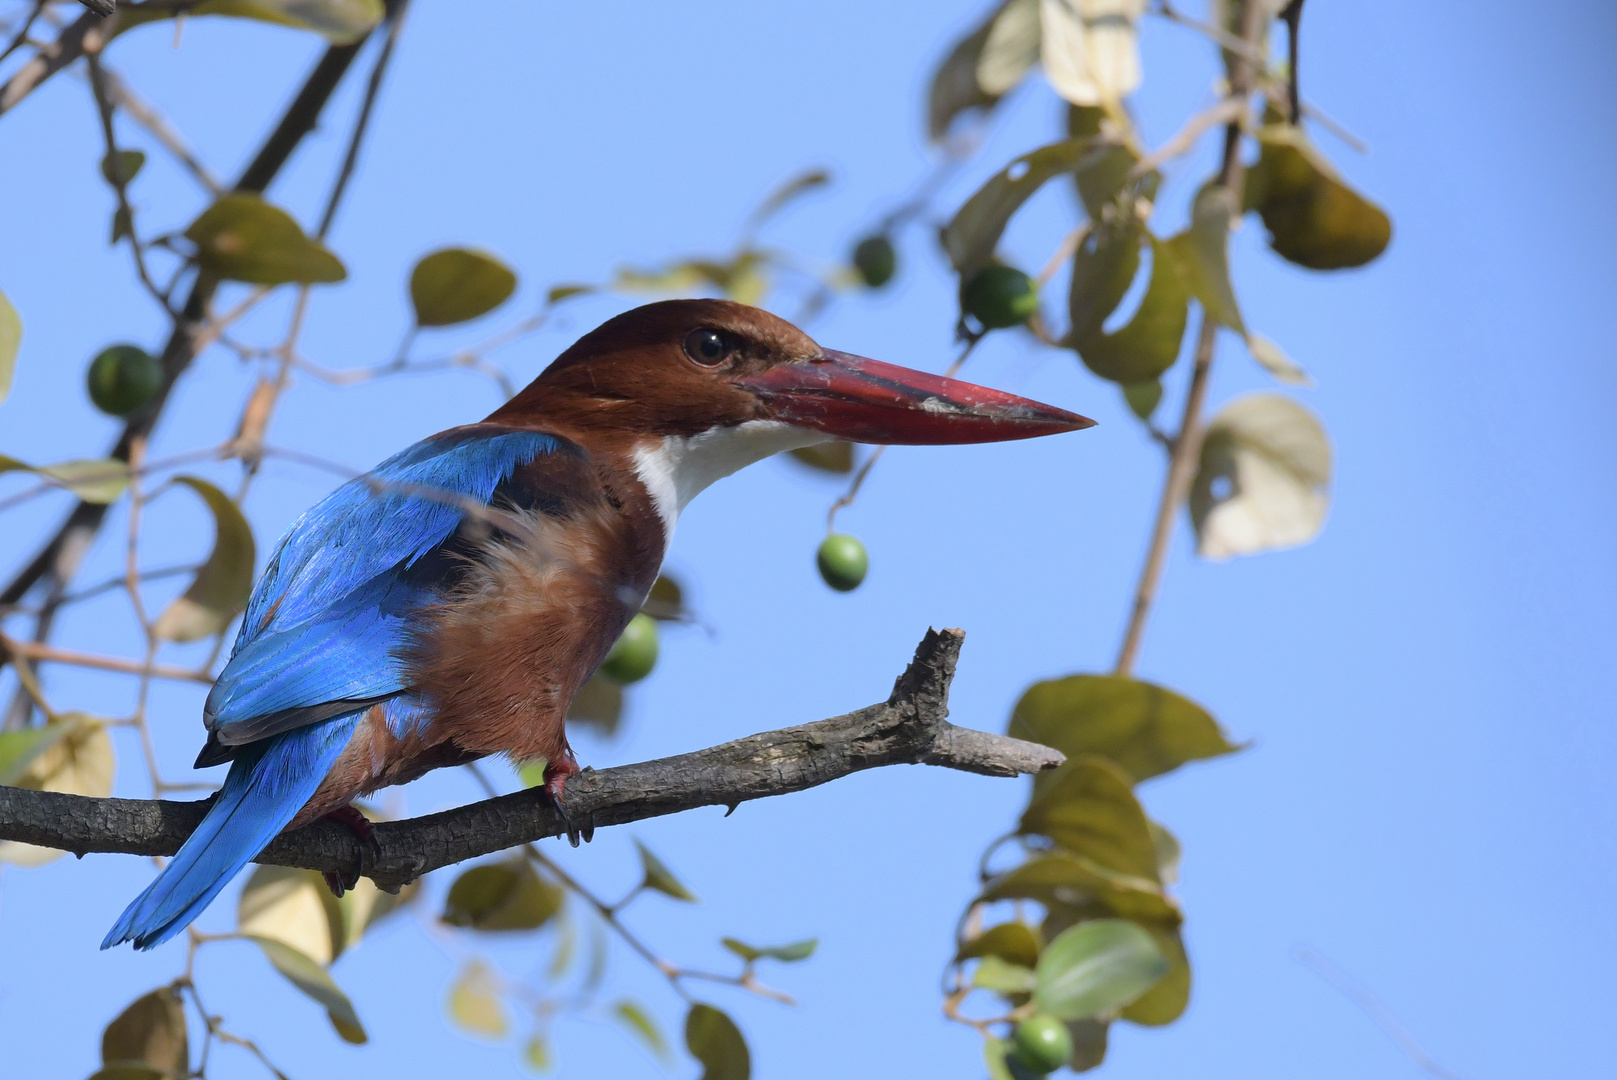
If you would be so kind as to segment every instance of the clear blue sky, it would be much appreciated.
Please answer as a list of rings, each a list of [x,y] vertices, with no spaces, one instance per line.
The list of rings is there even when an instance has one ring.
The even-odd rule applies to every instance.
[[[1396,233],[1387,257],[1362,273],[1314,276],[1273,259],[1252,226],[1237,237],[1237,279],[1249,321],[1311,369],[1338,460],[1330,523],[1313,546],[1218,566],[1196,562],[1181,528],[1140,671],[1205,703],[1251,751],[1150,783],[1143,798],[1185,844],[1182,897],[1197,980],[1192,1008],[1173,1028],[1116,1030],[1107,1076],[1336,1079],[1421,1075],[1361,1012],[1292,957],[1305,944],[1354,972],[1437,1058],[1467,1078],[1612,1076],[1613,850],[1617,490],[1614,144],[1616,16],[1607,4],[1311,3],[1305,25],[1304,92],[1372,145],[1364,158],[1321,136],[1347,176],[1391,211]],[[838,184],[790,212],[769,235],[780,246],[832,259],[927,169],[918,120],[925,76],[983,3],[421,3],[414,13],[334,242],[352,276],[317,296],[306,341],[310,356],[337,367],[387,358],[407,319],[402,277],[415,256],[444,242],[488,245],[521,270],[520,307],[555,282],[599,279],[622,263],[725,248],[756,198],[795,169],[828,164]],[[857,594],[830,595],[810,558],[834,486],[769,462],[715,487],[682,520],[671,557],[717,634],[674,633],[619,742],[575,741],[596,767],[676,752],[878,701],[929,623],[969,631],[953,704],[957,722],[996,729],[1029,681],[1111,663],[1162,465],[1115,393],[1063,354],[1002,334],[972,359],[972,377],[1097,416],[1099,429],[1032,444],[892,452],[843,522],[871,546],[873,576]],[[665,953],[689,964],[721,964],[720,934],[774,942],[819,934],[821,953],[775,978],[802,1001],[796,1010],[714,991],[750,1036],[760,1077],[980,1076],[976,1037],[939,1017],[936,981],[981,848],[1019,809],[1022,783],[910,768],[879,770],[790,798],[646,823],[557,854],[609,894],[633,882],[631,831],[654,846],[704,900],[693,908],[651,899],[629,917]],[[110,207],[87,88],[64,75],[0,122],[0,283],[27,323],[14,397],[0,410],[0,451],[43,461],[99,453],[116,429],[83,400],[83,364],[110,340],[157,343],[161,326],[104,240]],[[0,876],[0,1039],[14,1075],[75,1077],[95,1069],[100,1027],[136,995],[175,976],[182,951],[97,953],[102,932],[151,871],[138,859],[103,855]],[[456,958],[409,920],[399,920],[335,966],[373,1035],[367,1048],[341,1045],[316,1010],[250,954],[202,960],[210,1003],[256,1037],[290,1074],[523,1076],[515,1051],[450,1032],[441,1005]],[[109,57],[226,173],[235,172],[319,46],[307,36],[220,20],[193,20],[177,53],[160,28],[120,40]],[[487,383],[452,374],[337,391],[303,383],[277,418],[271,438],[363,469],[412,439],[480,416],[497,402]],[[826,345],[936,370],[948,362],[952,286],[932,245],[911,233],[892,292],[843,302],[810,329]],[[1208,94],[1208,54],[1188,32],[1158,24],[1147,30],[1142,122],[1155,143]],[[250,374],[217,352],[189,375],[154,452],[173,452],[228,437]],[[944,198],[954,206],[996,165],[1054,135],[1057,100],[1042,86],[1018,93],[976,166]],[[663,1070],[604,1024],[567,1022],[557,1034],[562,1076],[650,1076]],[[348,85],[273,198],[313,215],[357,97]],[[275,465],[248,508],[265,544],[331,484],[324,474]],[[200,741],[197,692],[166,687],[154,700],[165,767],[182,773]],[[521,382],[617,305],[602,299],[497,357]],[[1012,229],[1008,247],[1037,266],[1071,217],[1054,190]],[[64,619],[63,635],[85,648],[131,650],[125,619],[112,604]],[[679,1004],[645,968],[615,949],[610,978],[675,1027]],[[58,695],[111,714],[130,707],[124,682],[57,673]],[[14,566],[61,505],[7,513],[0,562]],[[449,775],[408,788],[397,808],[422,813],[475,797],[469,782]],[[1227,348],[1213,381],[1215,402],[1266,382],[1238,348]],[[179,182],[144,186],[152,220],[187,221],[193,194]],[[134,742],[120,741],[122,794],[143,795]],[[1205,170],[1201,159],[1176,170],[1167,215]],[[192,556],[195,532],[150,551],[154,565]],[[508,950],[505,970],[529,971],[543,951]],[[109,533],[87,581],[120,557]],[[216,1075],[263,1075],[237,1054]],[[245,331],[270,339],[281,308]],[[228,928],[224,902],[201,925]]]

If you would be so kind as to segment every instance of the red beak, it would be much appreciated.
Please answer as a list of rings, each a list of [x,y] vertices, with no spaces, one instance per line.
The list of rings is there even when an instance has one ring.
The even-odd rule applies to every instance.
[[[820,358],[775,366],[761,373],[737,380],[737,384],[754,392],[776,419],[817,429],[838,439],[875,444],[953,444],[1014,440],[1090,428],[1096,421],[1035,401],[988,388],[827,349]]]

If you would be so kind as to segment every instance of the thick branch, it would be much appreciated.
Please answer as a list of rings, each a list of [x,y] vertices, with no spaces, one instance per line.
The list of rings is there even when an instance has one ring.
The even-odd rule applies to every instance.
[[[708,806],[735,806],[746,801],[801,791],[865,769],[897,764],[929,764],[994,776],[1012,776],[1055,768],[1064,759],[1056,750],[1017,739],[958,727],[947,722],[947,696],[964,634],[960,630],[929,631],[886,702],[826,720],[762,733],[692,753],[598,771],[589,769],[567,782],[565,820],[537,787],[436,814],[376,826],[377,853],[364,847],[350,828],[323,820],[278,838],[258,858],[258,862],[344,873],[358,866],[381,887],[393,890],[434,869],[574,830],[616,825]],[[0,787],[0,838],[76,852],[116,852],[150,856],[173,854],[206,813],[206,803],[105,799]]]

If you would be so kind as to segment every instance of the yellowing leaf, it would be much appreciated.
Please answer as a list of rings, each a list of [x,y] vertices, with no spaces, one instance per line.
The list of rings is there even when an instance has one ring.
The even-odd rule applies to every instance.
[[[1177,267],[1191,292],[1214,320],[1244,335],[1245,329],[1230,279],[1227,253],[1230,225],[1234,215],[1234,202],[1228,188],[1215,184],[1208,184],[1194,198],[1191,226],[1158,248],[1159,252],[1167,251],[1177,262]]]
[[[560,911],[565,896],[559,887],[542,879],[527,860],[519,856],[497,862],[476,866],[462,873],[451,886],[441,920],[450,925],[485,931],[530,930],[542,926]]]
[[[367,1036],[348,998],[337,986],[325,968],[303,953],[279,941],[270,938],[250,937],[260,948],[275,968],[295,986],[326,1009],[328,1018],[341,1038],[350,1043],[361,1044],[367,1041]]]
[[[183,9],[188,17],[213,15],[246,18],[318,33],[333,45],[347,45],[357,42],[379,23],[384,14],[383,0],[203,0]],[[179,8],[172,3],[145,3],[121,8],[115,33],[122,33],[142,24],[174,17]]]
[[[19,315],[4,293],[0,291],[0,402],[4,402],[9,393],[14,375],[16,358],[19,350],[22,327]]]
[[[344,935],[336,899],[325,885],[321,875],[309,870],[266,865],[255,868],[240,896],[237,913],[238,933],[257,938],[278,941],[323,966],[330,964],[342,950]]]
[[[509,1027],[501,997],[499,981],[490,968],[482,962],[474,960],[462,969],[451,988],[448,1006],[451,1019],[461,1029],[471,1034],[491,1039],[501,1039],[508,1033]]]
[[[1293,361],[1272,341],[1254,333],[1249,333],[1246,339],[1249,351],[1255,360],[1280,382],[1300,386],[1313,386],[1314,381],[1307,372]]]
[[[447,248],[430,253],[417,262],[411,273],[409,288],[417,323],[424,327],[438,327],[472,320],[497,308],[511,296],[517,285],[516,274],[492,254],[465,248]]]
[[[1053,747],[1070,758],[1092,753],[1111,760],[1136,782],[1171,770],[1189,761],[1213,757],[1236,750],[1204,708],[1164,688],[1128,677],[1107,675],[1077,675],[1033,684],[1014,707],[1008,730],[1011,735]],[[1035,783],[1036,791],[1048,784],[1051,774],[1043,774]]]
[[[1041,36],[1039,0],[1009,0],[992,18],[975,67],[976,83],[986,97],[998,98],[1015,87],[1039,58]]]
[[[0,473],[15,471],[31,472],[55,483],[68,490],[86,502],[101,505],[115,501],[127,487],[129,477],[128,464],[116,459],[91,459],[70,461],[46,466],[33,466],[14,458],[0,454]]]
[[[103,1064],[108,1067],[145,1066],[161,1075],[179,1080],[190,1074],[186,1018],[180,994],[173,987],[164,987],[142,996],[125,1009],[104,1031],[101,1048]]]
[[[38,757],[68,733],[72,725],[53,723],[41,726],[0,733],[0,785],[14,786]]]
[[[251,194],[231,193],[222,196],[187,228],[185,236],[196,245],[202,268],[215,277],[263,285],[329,283],[343,280],[347,274],[341,262],[319,242],[307,236],[291,215]]]
[[[842,441],[834,441],[795,449],[788,452],[790,458],[814,470],[840,475],[852,473],[855,457],[853,444]]]
[[[669,1046],[659,1027],[651,1017],[635,1002],[625,999],[617,1002],[612,1009],[612,1015],[632,1033],[660,1060],[666,1061],[670,1056]]]
[[[1033,968],[1036,964],[1042,945],[1035,930],[1023,922],[1013,921],[991,927],[960,946],[956,956],[956,961],[988,956],[996,956],[1005,961],[1025,968]]]
[[[102,723],[86,715],[75,713],[61,716],[50,726],[61,726],[60,734],[30,760],[13,782],[13,786],[99,798],[110,795],[113,783],[115,764],[111,741]],[[62,851],[11,841],[0,842],[0,861],[26,866],[40,865],[61,856]]]
[[[1071,756],[1037,790],[1021,820],[1019,832],[1047,836],[1062,849],[1090,859],[1109,870],[1152,881],[1160,881],[1156,851],[1147,818],[1133,794],[1130,777],[1117,766],[1096,754]]]
[[[164,610],[154,625],[154,631],[161,640],[191,641],[221,633],[245,607],[251,592],[256,555],[254,538],[250,526],[237,505],[214,485],[193,476],[180,476],[174,481],[190,487],[202,497],[214,519],[215,537],[212,551],[185,592]]]
[[[1190,511],[1198,536],[1198,552],[1206,558],[1219,559],[1304,544],[1318,534],[1327,512],[1332,453],[1322,425],[1306,408],[1281,394],[1254,394],[1236,399],[1220,411],[1209,424],[1202,445],[1198,472],[1190,496]]]
[[[1270,234],[1271,247],[1282,257],[1310,269],[1327,270],[1360,267],[1379,256],[1391,240],[1391,221],[1381,209],[1349,187],[1298,128],[1284,124],[1266,126],[1259,131],[1260,158],[1247,172],[1245,200],[1247,207],[1257,210]]]
[[[1167,973],[1169,966],[1149,932],[1135,923],[1119,919],[1085,921],[1059,934],[1046,948],[1039,959],[1034,1003],[1039,1010],[1067,1021],[1107,1016],[1140,997]]]
[[[1177,926],[1182,918],[1177,906],[1165,896],[1155,881],[1116,873],[1080,856],[1057,850],[1034,858],[990,880],[980,895],[979,900],[1033,899],[1048,906],[1079,907],[1094,914],[1113,915],[1146,923]]]
[[[698,1003],[691,1006],[685,1023],[685,1037],[688,1050],[704,1067],[701,1080],[750,1080],[750,1054],[744,1039],[733,1021],[723,1012],[709,1005]]]
[[[696,902],[696,898],[645,845],[636,839],[635,843],[641,858],[643,869],[643,879],[642,888],[654,890],[676,899],[688,902]]]
[[[1135,89],[1142,79],[1135,22],[1144,11],[1144,0],[1039,0],[1042,35],[1041,57],[1047,78],[1056,92],[1072,104],[1093,106],[1120,100]]]
[[[1100,318],[1112,313],[1123,294],[1116,289],[1120,280],[1126,290],[1138,260],[1137,235],[1117,237],[1115,230],[1103,228],[1089,240],[1076,252],[1071,288],[1074,325],[1069,340],[1086,366],[1097,375],[1122,385],[1153,384],[1177,360],[1187,323],[1189,294],[1174,258],[1165,251],[1166,245],[1146,233],[1153,258],[1145,296],[1127,324],[1112,332],[1106,332],[1094,315],[1109,301],[1111,305]],[[1108,242],[1128,245],[1134,253],[1132,260],[1103,252]],[[1081,289],[1094,289],[1098,297],[1084,296]],[[1110,281],[1098,276],[1111,273]]]

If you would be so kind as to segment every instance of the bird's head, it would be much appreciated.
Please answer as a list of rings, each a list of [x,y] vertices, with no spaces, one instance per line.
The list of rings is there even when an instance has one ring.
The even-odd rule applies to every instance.
[[[674,514],[710,482],[773,453],[833,440],[883,444],[949,444],[1012,440],[1082,429],[1095,422],[1077,414],[992,389],[823,348],[795,326],[763,310],[724,300],[684,299],[647,304],[610,319],[566,350],[531,384],[488,419],[495,422],[540,423],[589,447],[629,452],[662,509],[671,496]]]

